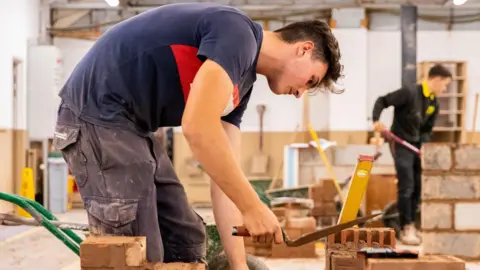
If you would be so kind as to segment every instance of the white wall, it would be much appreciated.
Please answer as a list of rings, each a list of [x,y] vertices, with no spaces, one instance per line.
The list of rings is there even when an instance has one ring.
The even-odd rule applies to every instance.
[[[334,33],[339,41],[342,53],[342,62],[345,66],[346,76],[345,80],[346,92],[340,95],[326,94],[320,93],[310,98],[310,119],[314,128],[318,130],[366,130],[371,129],[366,119],[371,116],[371,112],[375,99],[380,95],[396,89],[400,86],[401,72],[401,48],[399,31],[367,31],[363,29],[335,29]],[[468,61],[468,88],[470,92],[468,102],[467,127],[471,127],[474,91],[480,91],[480,76],[474,76],[480,73],[480,54],[477,49],[480,44],[480,32],[470,31],[418,31],[418,61],[427,60],[461,60]],[[268,88],[268,84],[263,76],[259,75],[247,110],[243,119],[242,131],[257,131],[259,123],[256,105],[262,103],[267,105],[264,121],[264,131],[293,131],[297,125],[301,124],[302,110],[302,100],[286,96],[274,96]],[[92,41],[65,39],[56,39],[54,44],[61,49],[64,60],[64,73],[68,75],[82,56],[91,47]],[[393,113],[393,109],[387,109],[382,115],[382,119],[386,124],[390,124]],[[480,130],[480,118],[477,124],[477,130]]]
[[[0,128],[10,128],[14,127],[13,118],[13,83],[12,62],[15,57],[23,62],[21,74],[20,91],[18,94],[17,113],[17,119],[16,128],[21,129],[26,129],[26,69],[27,65],[26,60],[28,42],[35,43],[39,30],[39,0],[16,0],[14,1],[0,1],[0,25],[3,26],[2,31],[3,41],[0,50]]]

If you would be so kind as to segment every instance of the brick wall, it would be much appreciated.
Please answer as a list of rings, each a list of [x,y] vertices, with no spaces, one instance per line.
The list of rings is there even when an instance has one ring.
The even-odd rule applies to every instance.
[[[423,251],[427,254],[444,254],[457,256],[466,259],[480,259],[480,145],[459,145],[430,143],[424,145],[422,149],[422,215]]]

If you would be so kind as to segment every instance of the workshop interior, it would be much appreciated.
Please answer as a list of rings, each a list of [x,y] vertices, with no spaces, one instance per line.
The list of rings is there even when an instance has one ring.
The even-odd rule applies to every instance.
[[[114,26],[161,7],[180,3],[209,2],[237,8],[266,31],[274,31],[292,23],[316,19],[327,24],[338,43],[343,73],[336,86],[344,92],[306,91],[300,96],[274,95],[265,76],[258,73],[240,127],[241,145],[238,162],[244,175],[259,198],[277,218],[285,241],[281,244],[257,242],[241,224],[232,228],[232,237],[243,237],[246,261],[250,270],[302,270],[306,269],[345,270],[444,269],[453,270],[480,269],[480,185],[480,122],[478,110],[480,87],[480,0],[215,0],[205,1],[153,0],[5,0],[0,2],[0,23],[6,32],[4,44],[0,50],[0,153],[0,270],[161,269],[233,269],[226,254],[212,206],[211,179],[208,170],[191,150],[191,142],[180,126],[160,126],[151,136],[164,151],[185,191],[189,203],[205,224],[205,261],[195,263],[184,261],[153,263],[148,261],[147,239],[142,235],[94,235],[87,210],[92,205],[85,202],[80,192],[85,179],[78,179],[61,151],[55,147],[55,136],[62,139],[56,128],[61,99],[59,93],[84,57],[104,34]],[[114,220],[111,226],[118,228],[124,225]],[[112,215],[126,215],[126,208]],[[413,140],[409,132],[418,133]]]

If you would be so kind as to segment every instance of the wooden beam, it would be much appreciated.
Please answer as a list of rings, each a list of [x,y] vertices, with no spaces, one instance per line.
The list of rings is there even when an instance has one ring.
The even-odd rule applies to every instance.
[[[103,33],[104,32],[96,31],[70,31],[66,32],[59,32],[51,34],[55,37],[72,38],[80,39],[93,40],[97,40]]]

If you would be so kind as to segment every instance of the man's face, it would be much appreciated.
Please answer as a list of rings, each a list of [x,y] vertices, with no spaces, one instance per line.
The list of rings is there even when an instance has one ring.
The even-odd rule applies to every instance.
[[[445,92],[446,91],[448,86],[452,80],[450,79],[452,78],[433,77],[435,78],[430,79],[429,87],[432,92],[436,95],[439,95]]]
[[[274,75],[267,78],[272,92],[278,95],[293,95],[298,98],[300,98],[306,90],[316,87],[326,74],[329,65],[318,60],[312,59],[312,54],[314,47],[312,42],[298,42],[293,46],[294,48],[288,58],[283,62],[281,67],[277,67]]]

